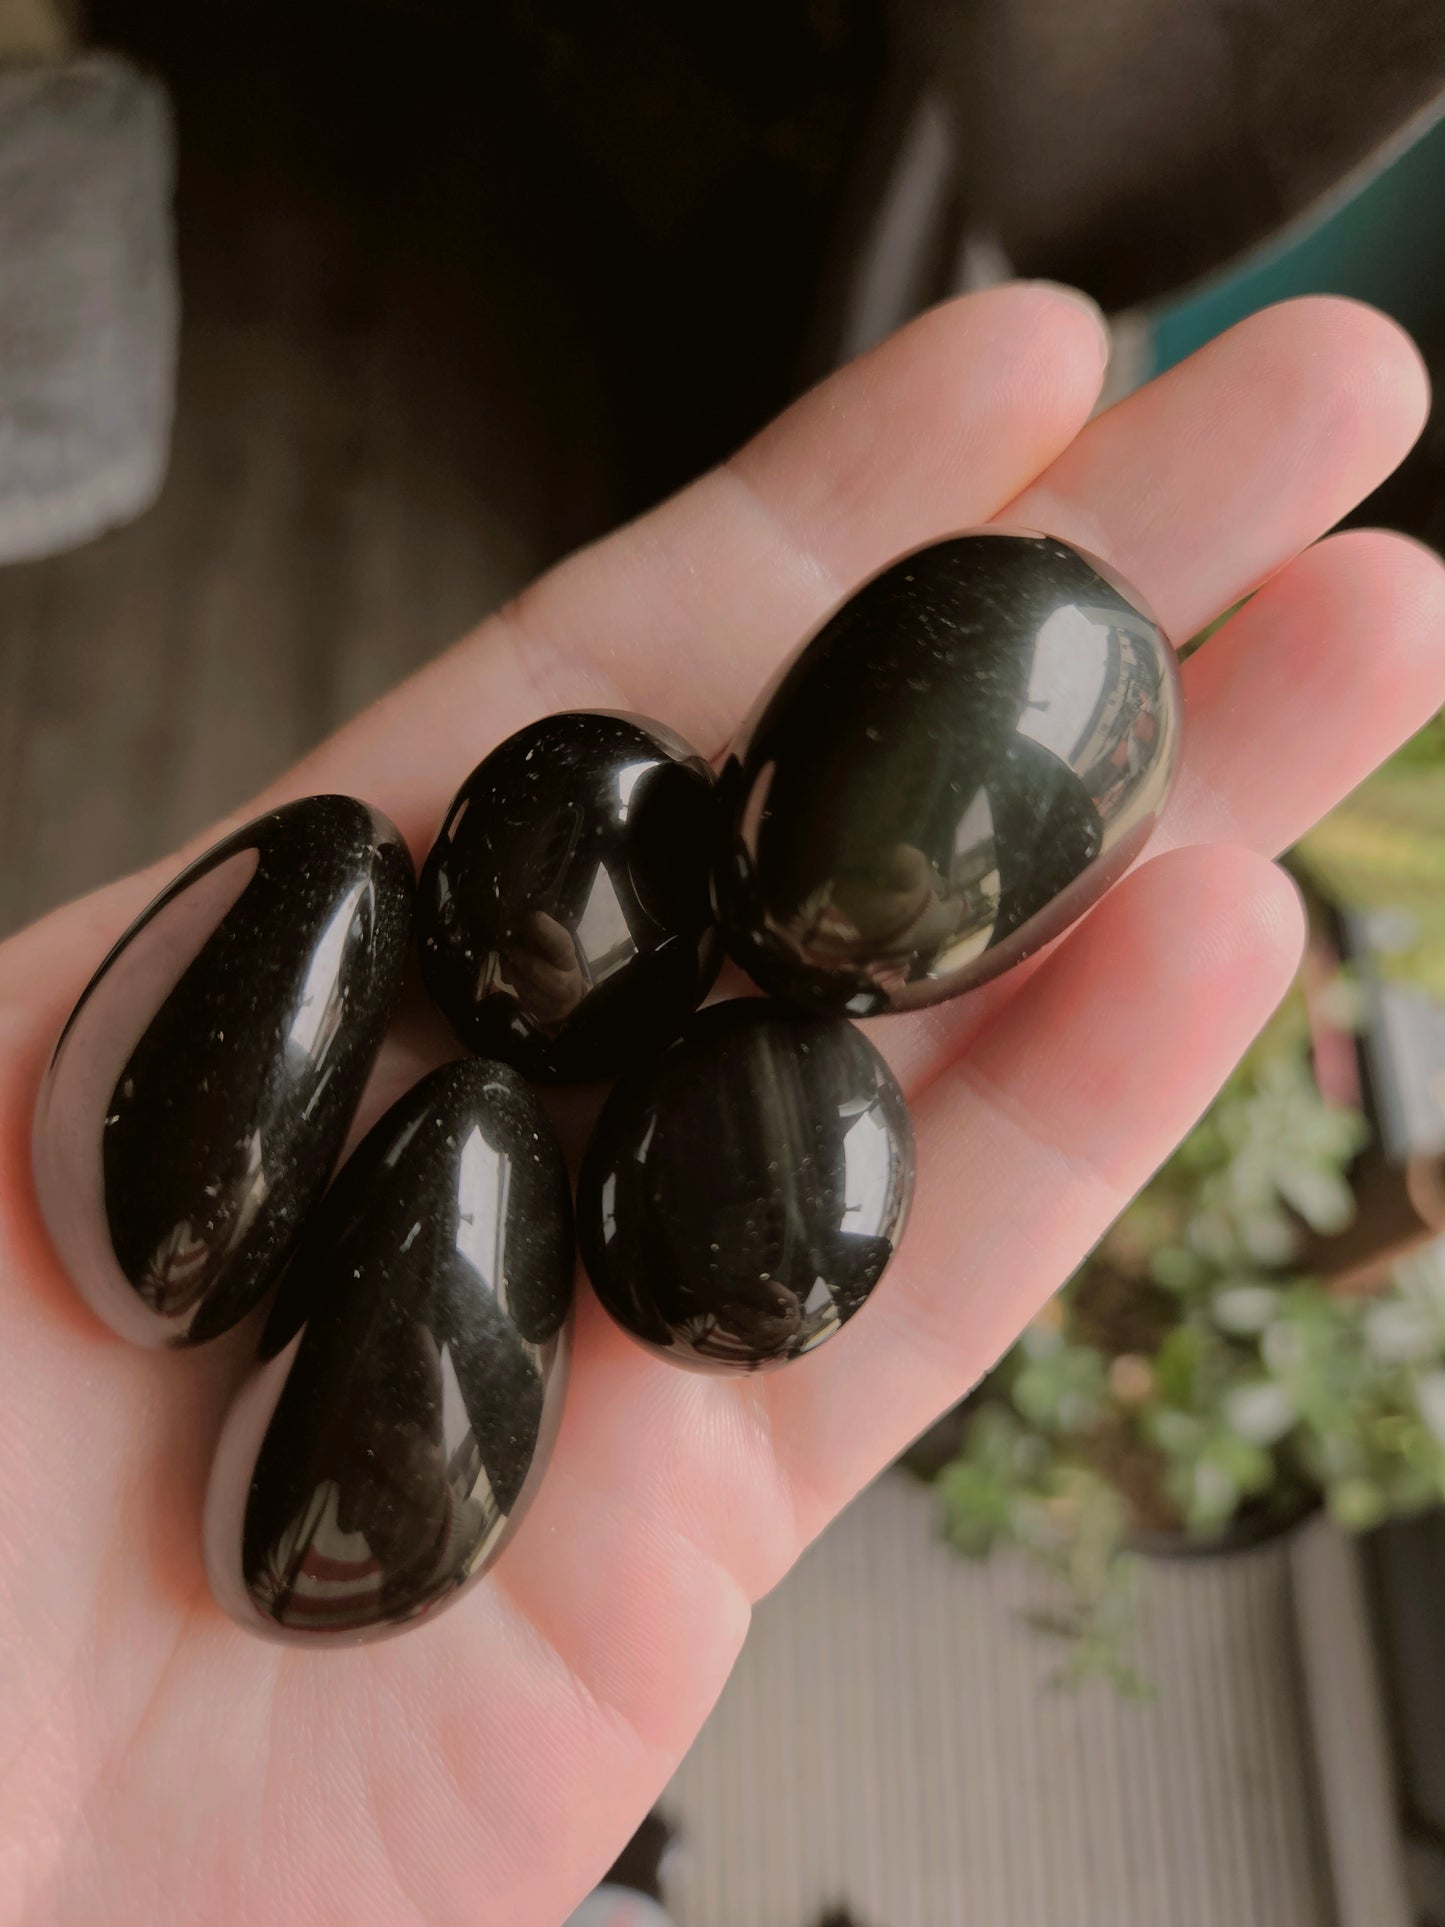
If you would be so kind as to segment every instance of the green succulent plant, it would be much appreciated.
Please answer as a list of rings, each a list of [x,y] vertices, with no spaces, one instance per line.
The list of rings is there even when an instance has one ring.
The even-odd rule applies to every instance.
[[[1396,939],[1381,953],[1381,963],[1387,971],[1445,997],[1445,717],[1438,717],[1300,842],[1294,854],[1297,865],[1329,899],[1355,910],[1387,912]]]

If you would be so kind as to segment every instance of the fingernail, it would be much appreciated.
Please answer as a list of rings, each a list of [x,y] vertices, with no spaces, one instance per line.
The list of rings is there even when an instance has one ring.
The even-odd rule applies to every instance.
[[[1046,279],[1035,279],[1034,285],[1070,302],[1089,314],[1095,325],[1100,338],[1103,359],[1106,364],[1111,351],[1112,341],[1109,324],[1099,304],[1078,287]]]

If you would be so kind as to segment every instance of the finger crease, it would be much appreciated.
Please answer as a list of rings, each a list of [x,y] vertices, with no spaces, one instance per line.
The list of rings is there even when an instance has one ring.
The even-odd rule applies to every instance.
[[[715,472],[734,488],[778,545],[798,567],[809,583],[817,586],[819,606],[838,601],[846,586],[815,549],[801,539],[753,481],[744,473],[733,457]]]
[[[927,1091],[944,1079],[962,1084],[987,1108],[1013,1126],[1030,1147],[1050,1161],[1061,1164],[1068,1179],[1089,1188],[1100,1188],[1118,1200],[1120,1209],[1132,1193],[1107,1174],[1098,1162],[1085,1151],[1074,1149],[1053,1136],[1029,1107],[980,1069],[975,1061],[962,1057],[944,1068],[924,1087]]]

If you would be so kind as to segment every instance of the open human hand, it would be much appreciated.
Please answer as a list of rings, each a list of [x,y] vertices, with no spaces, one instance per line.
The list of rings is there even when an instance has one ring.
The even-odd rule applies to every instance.
[[[870,1026],[912,1099],[920,1153],[915,1209],[901,1253],[865,1312],[817,1353],[770,1377],[711,1379],[675,1370],[629,1342],[583,1289],[564,1430],[538,1501],[493,1574],[438,1621],[375,1647],[309,1653],[253,1640],[220,1614],[201,1573],[199,1513],[211,1449],[245,1341],[179,1354],[127,1348],[92,1319],[61,1272],[36,1216],[27,1149],[34,1092],[61,1021],[105,947],[176,866],[173,860],[64,909],[0,947],[0,1916],[15,1921],[554,1927],[599,1875],[669,1776],[720,1690],[759,1598],[830,1518],[995,1359],[1202,1111],[1290,980],[1303,936],[1295,890],[1270,861],[1445,700],[1445,570],[1399,536],[1354,531],[1308,547],[1398,462],[1424,420],[1427,384],[1411,345],[1382,317],[1349,303],[1311,299],[1262,313],[1092,422],[1106,349],[1088,309],[1044,285],[1018,285],[935,309],[806,397],[723,468],[554,572],[309,757],[262,800],[343,789],[394,817],[421,856],[458,781],[488,749],[528,720],[558,708],[609,707],[657,715],[709,750],[721,746],[774,665],[858,582],[903,549],[993,519],[1076,541],[1136,584],[1177,639],[1259,591],[1185,666],[1186,732],[1181,779],[1142,864],[1045,957],[957,1003]]]

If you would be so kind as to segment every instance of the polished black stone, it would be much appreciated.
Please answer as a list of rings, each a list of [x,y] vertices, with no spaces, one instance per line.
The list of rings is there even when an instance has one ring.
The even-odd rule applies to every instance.
[[[865,1014],[930,1005],[980,984],[1055,937],[1120,875],[1144,845],[1168,790],[1181,726],[1177,673],[1168,643],[1135,596],[1095,561],[1052,537],[988,531],[946,540],[900,559],[847,600],[802,650],[732,748],[721,778],[727,827],[713,885],[730,952],[764,990],[816,1010]]]
[[[843,1021],[806,1017],[761,1000],[745,999],[709,1007],[648,1067],[617,1087],[603,1111],[584,1161],[577,1199],[583,1258],[600,1301],[625,1329],[679,1363],[707,1369],[747,1370],[779,1365],[818,1346],[859,1310],[878,1280],[901,1235],[912,1186],[913,1141],[906,1103],[887,1065],[857,1028]]]
[[[617,1074],[637,1053],[667,1041],[705,994],[721,956],[709,903],[708,874],[717,826],[712,771],[686,744],[656,723],[611,713],[571,712],[548,717],[513,735],[488,756],[459,790],[422,872],[418,901],[418,942],[424,977],[431,994],[468,1048],[509,1061],[535,1079],[584,1082]]]
[[[307,1228],[268,1320],[258,1369],[227,1416],[206,1502],[206,1560],[219,1602],[244,1625],[282,1639],[351,1641],[394,1629],[436,1609],[492,1562],[529,1501],[551,1448],[565,1387],[565,1331],[575,1275],[571,1199],[560,1150],[533,1096],[515,1070],[495,1062],[467,1060],[434,1071],[390,1109],[348,1161]]]
[[[117,1332],[147,1345],[197,1343],[223,1333],[257,1303],[278,1276],[306,1213],[332,1174],[399,988],[406,956],[413,885],[411,860],[394,826],[362,802],[339,795],[293,802],[246,825],[194,862],[133,923],[102,963],[67,1022],[38,1095],[33,1144],[37,1193],[53,1242],[84,1298]]]

